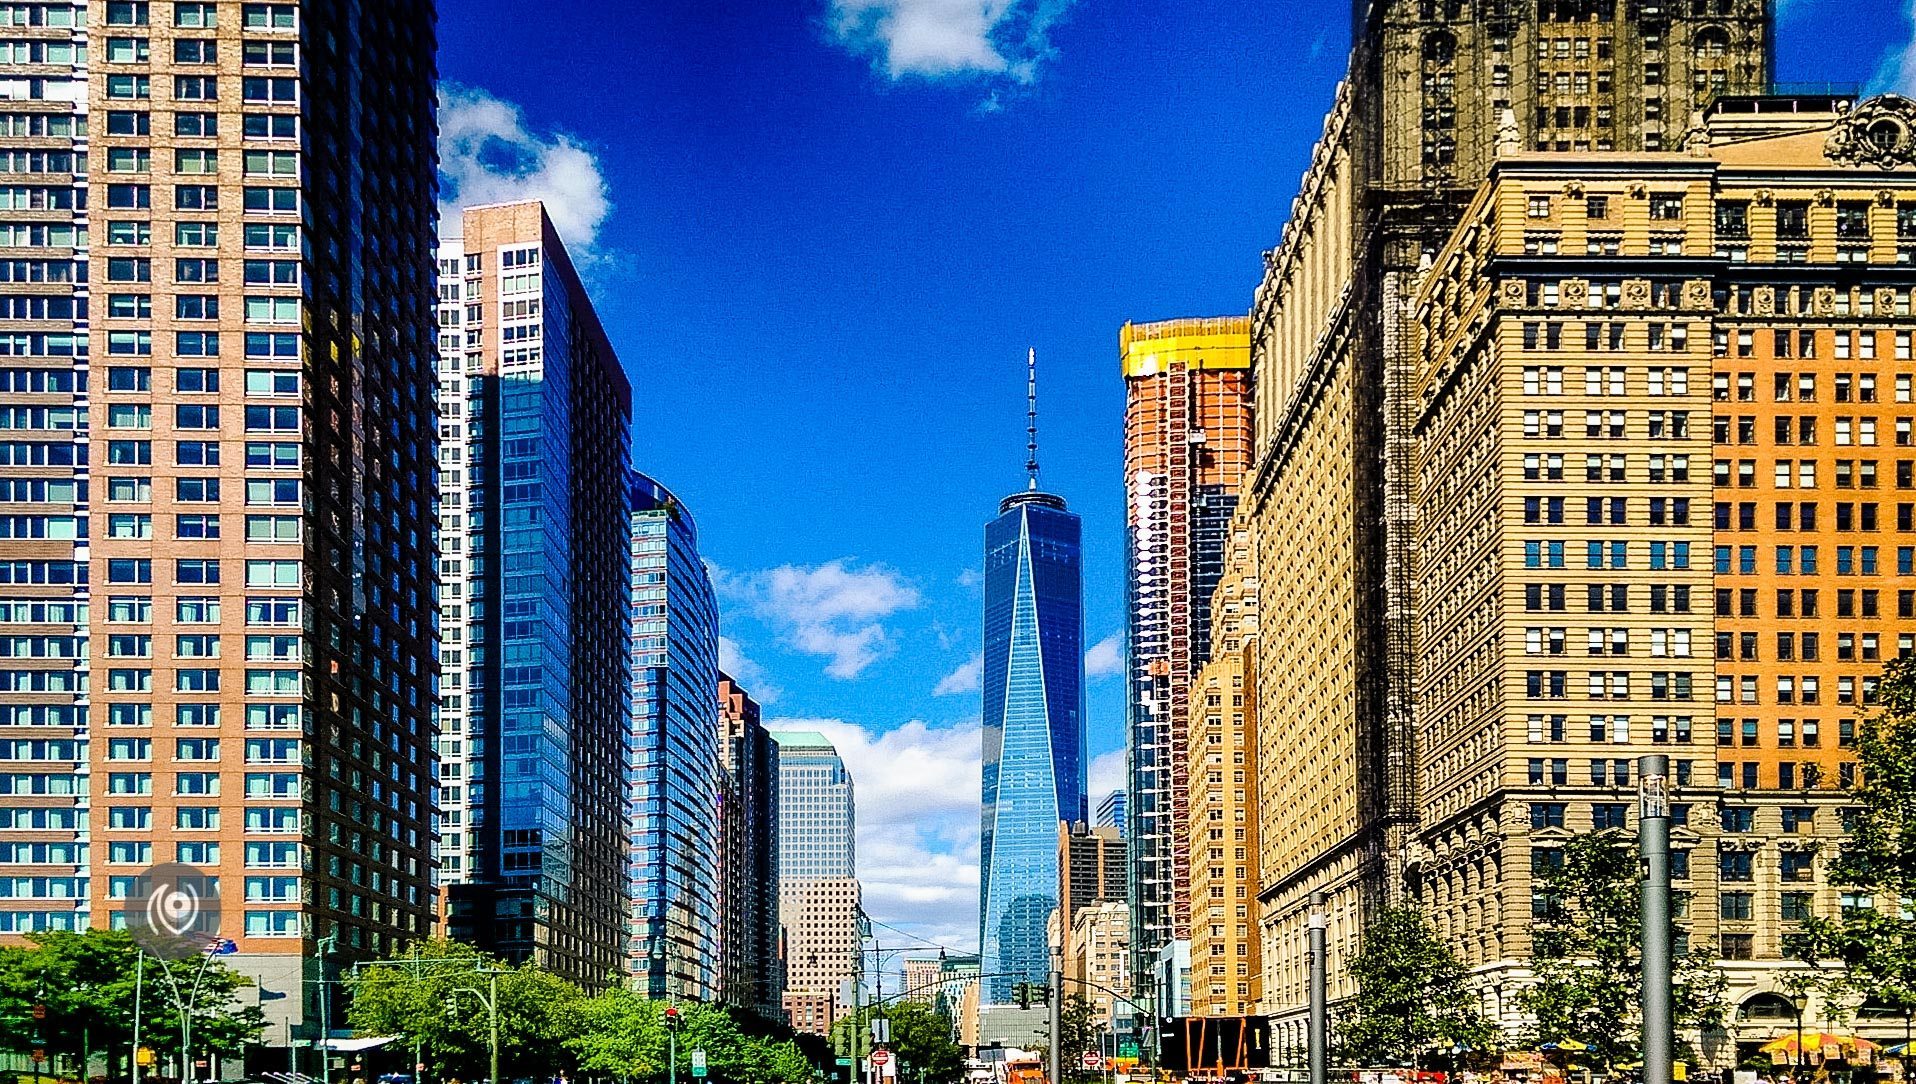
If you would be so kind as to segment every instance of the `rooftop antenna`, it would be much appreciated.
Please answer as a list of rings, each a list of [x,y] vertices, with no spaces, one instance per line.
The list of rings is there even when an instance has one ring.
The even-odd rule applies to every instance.
[[[1035,347],[1028,350],[1028,442],[1027,447],[1028,455],[1025,467],[1028,474],[1028,490],[1038,491],[1039,466],[1037,454],[1037,392]]]

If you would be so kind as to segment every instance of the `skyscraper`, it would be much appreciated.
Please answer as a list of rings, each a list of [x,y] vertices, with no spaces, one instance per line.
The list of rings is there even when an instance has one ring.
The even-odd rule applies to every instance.
[[[10,643],[38,645],[9,659],[0,711],[0,802],[10,827],[0,838],[0,876],[19,889],[0,902],[0,936],[117,925],[130,883],[153,864],[188,864],[219,880],[233,964],[279,997],[264,1002],[269,1046],[315,1035],[321,941],[338,961],[379,956],[430,929],[433,704],[437,663],[435,500],[433,6],[424,0],[381,3],[29,4],[4,76],[9,117],[0,151],[13,222],[0,313],[0,378],[8,533],[0,543],[0,617]]]
[[[1087,820],[1084,697],[1081,524],[1062,498],[1037,489],[1035,359],[1030,382],[1028,489],[1006,497],[985,530],[982,823],[981,828],[981,940],[986,1004],[1006,1004],[1019,977],[1039,982],[1050,972],[1046,925],[1057,904],[1059,822]]]
[[[535,201],[466,209],[460,238],[441,247],[441,413],[445,420],[440,531],[447,557],[442,574],[443,677],[440,859],[446,892],[446,933],[513,960],[532,960],[578,983],[598,984],[618,965],[623,904],[624,729],[629,697],[625,645],[629,600],[624,465],[630,453],[630,388],[544,205]]]
[[[780,878],[779,857],[779,757],[776,743],[762,724],[759,704],[723,671],[719,675],[721,750],[726,772],[723,821],[724,891],[721,908],[723,924],[723,984],[725,1001],[769,1020],[780,1020],[784,981],[778,906]]]
[[[1418,824],[1419,677],[1415,642],[1418,506],[1415,489],[1417,334],[1412,305],[1421,264],[1439,251],[1504,145],[1551,152],[1635,152],[1674,149],[1702,106],[1718,94],[1759,92],[1770,79],[1772,3],[1624,3],[1619,0],[1383,0],[1353,5],[1353,53],[1279,244],[1268,252],[1252,309],[1258,459],[1243,498],[1253,508],[1260,569],[1260,605],[1261,635],[1256,662],[1260,719],[1285,723],[1261,728],[1264,1009],[1284,1029],[1301,1026],[1304,929],[1312,893],[1328,893],[1331,997],[1349,996],[1346,962],[1369,912],[1404,895]]]
[[[1188,689],[1195,672],[1209,659],[1210,601],[1221,571],[1225,543],[1241,480],[1250,465],[1252,440],[1249,322],[1244,316],[1125,325],[1120,338],[1121,366],[1126,388],[1125,445],[1127,608],[1127,779],[1135,976],[1148,975],[1148,962],[1167,941],[1189,938],[1188,897],[1190,870],[1185,850]]]
[[[785,1003],[794,1027],[826,1034],[841,1007],[842,984],[858,979],[861,964],[859,928],[862,900],[856,875],[855,846],[856,816],[853,781],[835,747],[824,735],[811,731],[773,731],[779,757],[779,913],[787,938],[787,981]]]
[[[721,907],[720,812],[724,771],[721,755],[716,599],[699,551],[696,526],[686,506],[649,476],[631,473],[632,661],[630,883],[631,914],[626,963],[635,988],[650,997],[716,1000],[721,996]]]

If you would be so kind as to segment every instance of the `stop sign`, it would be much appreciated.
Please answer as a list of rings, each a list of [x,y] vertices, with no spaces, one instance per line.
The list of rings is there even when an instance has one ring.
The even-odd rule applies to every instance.
[[[870,1060],[873,1065],[881,1067],[885,1065],[890,1059],[889,1051],[882,1049],[876,1049],[870,1055]]]

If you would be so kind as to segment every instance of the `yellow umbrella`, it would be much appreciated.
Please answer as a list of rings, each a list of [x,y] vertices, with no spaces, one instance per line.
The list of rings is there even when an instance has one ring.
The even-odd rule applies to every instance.
[[[1877,1049],[1876,1044],[1859,1037],[1817,1031],[1803,1033],[1800,1046],[1796,1034],[1787,1034],[1762,1046],[1759,1051],[1772,1056],[1785,1055],[1794,1061],[1802,1053],[1818,1054],[1830,1051],[1840,1055],[1846,1050],[1856,1052]]]

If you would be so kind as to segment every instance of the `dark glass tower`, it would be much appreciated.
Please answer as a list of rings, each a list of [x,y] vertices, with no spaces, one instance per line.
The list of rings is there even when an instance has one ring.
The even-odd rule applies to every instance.
[[[720,996],[722,863],[720,814],[725,775],[722,763],[717,645],[718,614],[711,581],[699,553],[696,526],[686,505],[653,479],[633,471],[631,485],[633,614],[631,657],[633,683],[629,778],[631,790],[628,892],[631,908],[627,953],[631,985],[647,997],[715,1001]]]
[[[984,737],[981,842],[981,938],[985,1004],[1007,1003],[1018,980],[1041,981],[1050,969],[1045,924],[1058,902],[1058,823],[1087,820],[1083,650],[1081,523],[1062,498],[1036,489],[1035,408],[1030,490],[1006,497],[985,532],[983,727]]]

